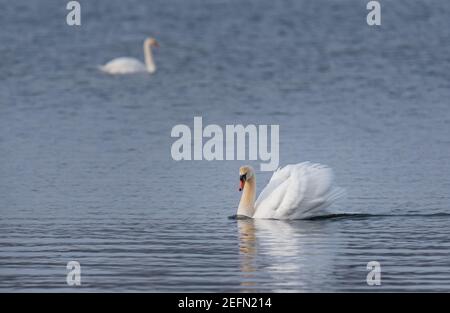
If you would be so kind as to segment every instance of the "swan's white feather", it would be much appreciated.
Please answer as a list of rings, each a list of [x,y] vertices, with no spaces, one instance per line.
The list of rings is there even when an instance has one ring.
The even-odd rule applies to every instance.
[[[343,194],[342,190],[333,186],[333,174],[331,169],[324,165],[307,162],[289,165],[275,171],[268,184],[261,193],[255,204],[255,211],[254,218],[293,219],[299,219],[327,213],[323,210],[330,205]]]
[[[147,72],[147,69],[144,63],[143,63],[137,59],[133,58],[125,57],[120,57],[112,60],[106,64],[101,67],[101,70],[107,73],[112,74],[126,74],[143,72]]]

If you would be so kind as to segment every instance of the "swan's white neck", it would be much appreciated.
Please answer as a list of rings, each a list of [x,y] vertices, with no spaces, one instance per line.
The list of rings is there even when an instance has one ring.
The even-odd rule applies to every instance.
[[[237,213],[237,215],[242,215],[246,216],[251,217],[253,216],[255,212],[255,208],[254,206],[255,202],[256,190],[256,181],[254,175],[253,176],[253,177],[245,182],[245,183],[242,196],[239,205]]]
[[[153,56],[150,44],[148,42],[144,42],[144,47],[145,63],[147,70],[150,73],[152,73],[156,71],[156,66],[153,59]]]

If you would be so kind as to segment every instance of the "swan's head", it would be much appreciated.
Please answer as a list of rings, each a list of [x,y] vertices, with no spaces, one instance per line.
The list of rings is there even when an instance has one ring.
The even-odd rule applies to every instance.
[[[250,166],[243,166],[239,168],[240,184],[239,191],[242,191],[244,187],[246,181],[248,181],[254,178],[254,171],[252,167]]]
[[[159,44],[155,38],[150,37],[146,39],[144,43],[145,45],[149,45],[151,47],[159,47]]]

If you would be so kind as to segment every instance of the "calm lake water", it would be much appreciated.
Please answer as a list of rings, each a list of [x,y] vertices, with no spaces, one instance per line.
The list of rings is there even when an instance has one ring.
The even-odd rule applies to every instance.
[[[366,25],[366,1],[354,0],[330,1],[214,0],[82,1],[82,26],[67,27],[65,1],[0,1],[0,291],[277,291],[450,291],[450,2],[445,0],[382,1],[382,27],[374,28]],[[331,212],[344,214],[331,218],[302,221],[232,220],[241,194],[237,190],[239,161],[173,161],[170,155],[172,126],[182,123],[193,126],[193,116],[202,116],[204,124],[280,124],[280,165],[312,160],[334,168],[337,184],[347,190],[347,197],[334,205]],[[108,76],[99,72],[96,67],[117,56],[132,56],[143,60],[142,42],[146,36],[155,36],[162,46],[154,53],[158,70],[155,75]],[[81,264],[81,287],[66,286],[67,262],[74,260]],[[378,261],[381,265],[381,286],[367,286],[367,262]],[[268,181],[271,173],[257,171],[259,192]],[[258,170],[260,162],[248,162]]]

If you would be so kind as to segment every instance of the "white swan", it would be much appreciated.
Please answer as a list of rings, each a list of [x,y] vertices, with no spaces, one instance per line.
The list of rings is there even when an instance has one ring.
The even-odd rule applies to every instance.
[[[256,186],[255,171],[249,166],[244,166],[240,168],[240,186],[239,191],[243,190],[237,213],[238,216],[245,216],[255,218],[282,219],[301,219],[328,213],[324,209],[330,205],[343,194],[343,190],[333,186],[333,175],[332,171],[329,167],[319,164],[315,164],[308,162],[289,165],[274,172],[268,184],[263,190],[255,203]]]
[[[129,74],[142,72],[155,73],[156,69],[151,48],[154,47],[159,47],[158,42],[153,38],[148,38],[144,41],[143,48],[144,48],[145,64],[138,60],[134,58],[126,57],[122,57],[116,58],[110,61],[104,65],[100,67],[101,71],[111,74]]]

